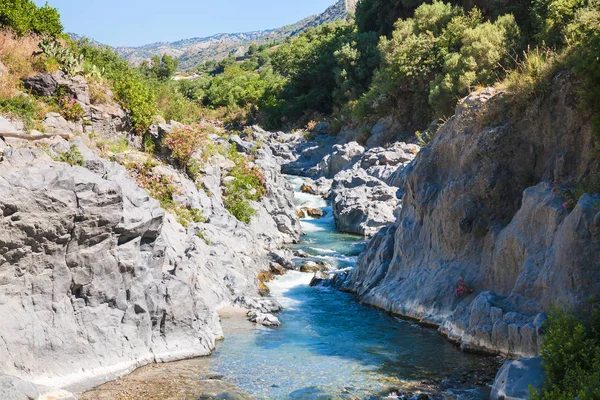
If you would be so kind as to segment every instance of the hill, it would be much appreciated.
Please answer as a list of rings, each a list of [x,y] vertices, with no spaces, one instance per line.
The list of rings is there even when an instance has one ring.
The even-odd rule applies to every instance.
[[[287,25],[276,29],[239,33],[222,33],[207,37],[186,39],[174,42],[159,42],[138,47],[119,47],[115,48],[119,54],[132,63],[137,64],[156,55],[166,54],[180,59],[180,69],[190,69],[208,60],[220,60],[231,54],[236,55],[243,55],[249,46],[254,43],[259,44],[276,41],[282,41],[291,36],[295,36],[312,27],[316,27],[326,23],[333,22],[347,17],[349,13],[353,13],[356,6],[357,0],[340,0],[328,8],[322,13],[308,17],[294,24]]]

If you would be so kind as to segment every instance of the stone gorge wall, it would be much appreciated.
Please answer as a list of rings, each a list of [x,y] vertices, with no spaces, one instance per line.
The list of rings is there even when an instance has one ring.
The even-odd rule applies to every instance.
[[[514,121],[507,117],[506,96],[490,88],[473,94],[460,103],[455,114],[440,130],[430,145],[422,149],[413,162],[405,169],[406,181],[400,214],[396,223],[380,231],[372,240],[343,286],[345,290],[357,292],[362,302],[440,326],[440,331],[462,344],[463,348],[515,356],[538,355],[540,329],[546,311],[554,302],[572,308],[582,307],[590,296],[600,294],[600,196],[583,195],[572,212],[563,207],[564,200],[553,192],[552,182],[574,185],[588,172],[598,172],[598,163],[593,154],[592,130],[588,118],[579,111],[575,89],[566,73],[554,78],[550,95],[529,105]],[[461,276],[475,289],[472,295],[460,297],[454,295],[455,284]]]
[[[180,201],[202,209],[208,221],[184,228],[128,176],[123,166],[105,160],[79,142],[78,147],[86,160],[84,168],[56,162],[40,149],[7,147],[0,165],[0,314],[0,372],[35,383],[78,390],[87,389],[153,361],[166,361],[209,354],[222,334],[216,310],[219,306],[236,302],[257,307],[271,307],[256,297],[257,273],[268,268],[268,254],[283,242],[298,240],[301,231],[293,207],[293,197],[269,151],[258,150],[257,158],[267,177],[268,196],[254,205],[258,210],[257,220],[249,226],[239,222],[224,209],[219,188],[224,175],[222,160],[215,158],[205,170],[207,183],[214,186],[210,196],[176,171],[166,167],[183,189]],[[50,147],[50,153],[68,150],[70,143],[61,142]]]

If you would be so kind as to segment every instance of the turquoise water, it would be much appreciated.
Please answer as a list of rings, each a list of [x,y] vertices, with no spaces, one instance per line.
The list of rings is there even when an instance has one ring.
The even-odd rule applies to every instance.
[[[489,358],[464,353],[434,331],[400,319],[383,312],[359,304],[352,295],[327,288],[312,288],[308,286],[313,274],[291,272],[269,284],[272,294],[285,307],[279,316],[283,326],[275,329],[251,326],[237,318],[223,319],[226,340],[219,346],[212,359],[211,368],[224,375],[242,390],[259,399],[362,399],[395,388],[410,387],[415,381],[440,380],[452,375],[492,368],[496,365]],[[296,247],[303,249],[318,260],[325,260],[339,269],[353,265],[364,243],[363,238],[336,233],[330,207],[319,197],[298,193],[297,204],[320,207],[328,213],[321,220],[303,219],[302,224],[307,235],[302,243]],[[453,398],[470,399],[485,399],[489,392],[485,386],[449,391]],[[294,178],[293,183],[299,186],[300,180]]]

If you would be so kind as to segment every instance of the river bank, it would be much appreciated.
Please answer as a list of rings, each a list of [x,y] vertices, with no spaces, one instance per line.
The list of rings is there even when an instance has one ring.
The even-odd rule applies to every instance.
[[[353,295],[330,288],[309,286],[313,274],[291,271],[268,284],[272,297],[284,307],[278,317],[283,324],[277,329],[249,324],[242,310],[229,308],[220,310],[221,322],[225,338],[210,357],[167,364],[147,366],[129,376],[105,385],[83,395],[83,399],[199,398],[314,399],[330,398],[349,399],[384,398],[394,394],[410,396],[419,393],[435,398],[484,399],[489,395],[489,388],[499,364],[497,359],[464,353],[433,330],[359,304]],[[322,209],[326,215],[320,219],[305,218],[300,221],[306,234],[301,243],[290,247],[306,256],[296,262],[310,260],[326,262],[334,269],[353,266],[365,242],[363,238],[337,232],[329,204],[318,196],[303,193],[299,190],[304,179],[285,177],[295,186],[296,206]]]

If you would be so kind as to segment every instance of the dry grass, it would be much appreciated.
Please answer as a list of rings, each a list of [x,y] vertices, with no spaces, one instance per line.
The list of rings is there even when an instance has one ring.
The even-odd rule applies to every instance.
[[[552,77],[557,73],[564,61],[564,57],[551,49],[547,48],[538,48],[536,47],[525,52],[522,58],[517,61],[517,68],[509,72],[504,81],[496,86],[500,89],[505,90],[523,102],[531,101],[533,98],[542,97],[549,88]]]
[[[5,30],[0,30],[0,60],[9,72],[0,73],[0,98],[6,98],[15,96],[19,88],[20,80],[26,77],[33,75],[40,70],[39,63],[34,56],[34,52],[38,49],[38,45],[40,40],[38,36],[32,35],[21,37],[15,36],[11,31]]]
[[[102,104],[108,104],[112,102],[112,100],[107,91],[106,87],[108,86],[106,82],[101,78],[98,78],[92,75],[88,75],[86,78],[90,94],[90,99],[91,103],[95,105]]]
[[[11,31],[3,30],[0,33],[0,59],[9,70],[13,74],[22,79],[38,72],[34,67],[34,54],[37,50],[40,39],[37,35],[30,35],[22,37],[16,37]]]

